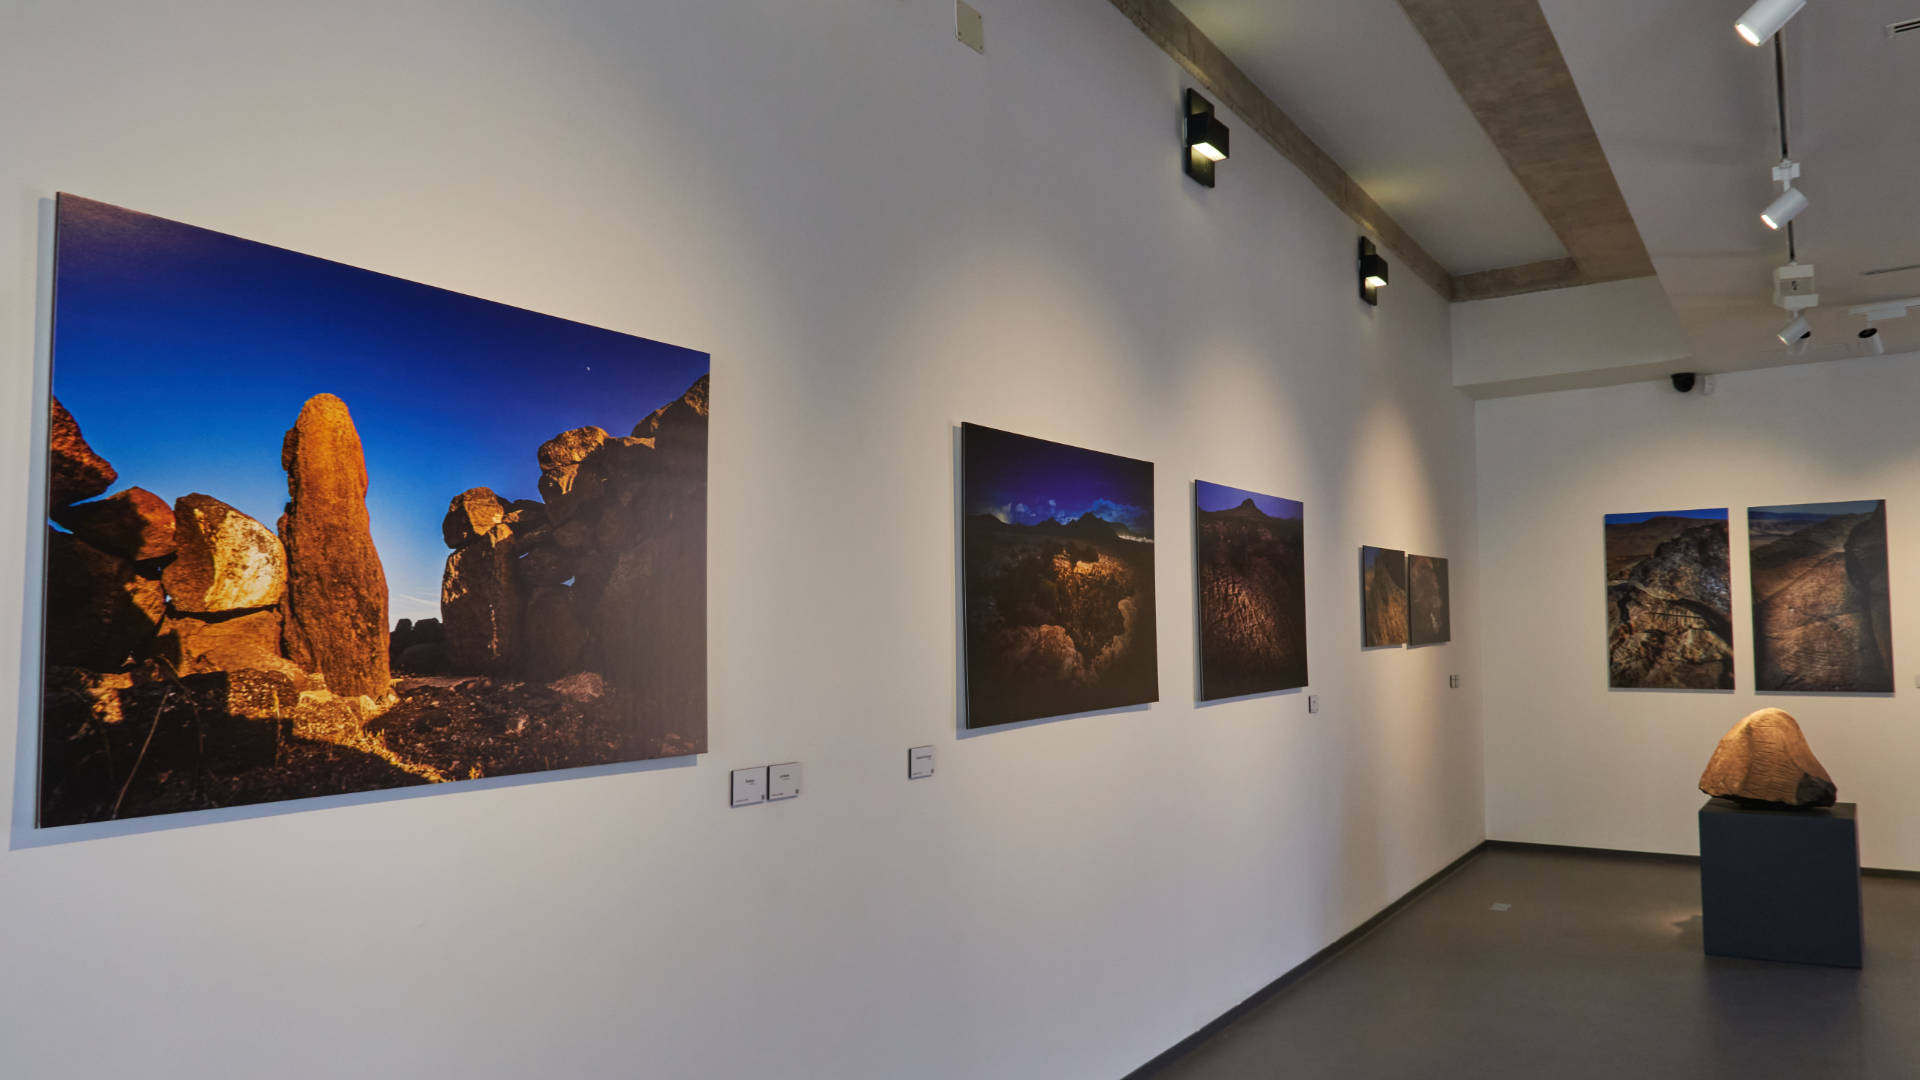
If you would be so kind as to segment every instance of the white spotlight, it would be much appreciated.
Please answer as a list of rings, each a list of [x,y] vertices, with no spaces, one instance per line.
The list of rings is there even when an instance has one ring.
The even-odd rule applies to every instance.
[[[1799,215],[1808,205],[1809,200],[1798,188],[1788,187],[1761,212],[1761,220],[1771,229],[1778,230]]]
[[[1811,335],[1810,325],[1804,317],[1796,317],[1792,322],[1778,332],[1776,336],[1781,343],[1790,347]]]
[[[1805,6],[1806,0],[1758,0],[1736,21],[1735,28],[1741,38],[1751,45],[1760,46],[1776,33]]]
[[[1859,349],[1862,354],[1876,356],[1885,354],[1885,346],[1877,327],[1870,327],[1858,332]]]

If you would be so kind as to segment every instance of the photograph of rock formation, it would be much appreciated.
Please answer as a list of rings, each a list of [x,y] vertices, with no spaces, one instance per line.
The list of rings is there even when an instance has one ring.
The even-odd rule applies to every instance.
[[[1446,643],[1450,641],[1450,593],[1448,561],[1444,558],[1409,554],[1407,558],[1407,579],[1409,620],[1408,643],[1417,646]]]
[[[1147,703],[1158,699],[1154,577],[1153,464],[969,424],[962,425],[962,564],[965,635],[965,724],[970,728]]]
[[[38,811],[44,827],[699,753],[706,749],[705,566],[709,360],[705,354],[463,295],[64,194],[58,198]]]
[[[1606,515],[1604,520],[1609,688],[1731,690],[1734,685],[1727,509],[1720,508]]]
[[[1201,700],[1213,700],[1302,687],[1308,684],[1302,503],[1202,481],[1195,481],[1195,550],[1198,603]]]
[[[1844,693],[1890,693],[1894,690],[1885,502],[1875,500],[1749,508],[1748,514],[1755,645],[1755,673],[1757,690]]]
[[[1363,618],[1363,647],[1404,646],[1409,642],[1407,579],[1407,563],[1404,551],[1363,546],[1361,550],[1361,563]]]

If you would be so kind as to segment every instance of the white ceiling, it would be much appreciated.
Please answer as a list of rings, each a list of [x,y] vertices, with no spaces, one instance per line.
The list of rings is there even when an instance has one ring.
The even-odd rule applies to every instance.
[[[1787,261],[1786,237],[1762,226],[1757,213],[1778,190],[1768,172],[1779,156],[1771,49],[1746,46],[1731,29],[1748,0],[1541,0],[1669,299],[1688,327],[1700,369],[1726,370],[1848,355],[1864,322],[1844,308],[1870,300],[1920,295],[1920,270],[1869,277],[1862,270],[1920,262],[1920,40],[1920,32],[1888,40],[1884,25],[1920,15],[1920,0],[1812,0],[1785,31],[1789,127],[1792,155],[1804,165],[1801,186],[1812,204],[1795,223],[1799,259],[1814,264],[1822,306],[1812,314],[1816,348],[1805,357],[1789,357],[1770,336],[1788,317],[1770,304],[1772,270]],[[1920,348],[1919,310],[1914,317],[1879,324],[1890,352]]]
[[[1174,0],[1177,6],[1450,273],[1459,274],[1566,257],[1567,253],[1395,0]]]

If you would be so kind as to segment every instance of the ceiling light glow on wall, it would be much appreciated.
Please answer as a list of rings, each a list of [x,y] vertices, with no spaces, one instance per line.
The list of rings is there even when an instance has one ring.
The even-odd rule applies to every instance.
[[[1778,230],[1798,216],[1808,205],[1808,199],[1798,188],[1788,187],[1760,213],[1761,219],[1768,228]]]
[[[1189,87],[1185,99],[1185,173],[1203,186],[1215,187],[1215,164],[1227,158],[1230,152],[1230,140],[1228,128],[1216,118],[1213,104]]]
[[[1759,46],[1771,38],[1806,5],[1806,0],[1758,0],[1735,22],[1735,28],[1740,37],[1750,45]]]
[[[1793,321],[1779,331],[1776,336],[1783,345],[1792,346],[1811,335],[1810,323],[1803,317],[1796,317]]]
[[[1359,239],[1359,253],[1358,266],[1361,297],[1367,304],[1377,306],[1378,300],[1377,291],[1387,285],[1389,280],[1389,267],[1387,262],[1377,251],[1374,244],[1364,236]]]

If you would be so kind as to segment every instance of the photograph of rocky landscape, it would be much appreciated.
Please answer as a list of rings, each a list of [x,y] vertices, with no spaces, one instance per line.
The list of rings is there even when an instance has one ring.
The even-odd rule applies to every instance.
[[[1363,647],[1402,646],[1409,642],[1407,579],[1407,563],[1404,551],[1363,546],[1361,550],[1361,565],[1363,617]]]
[[[962,427],[962,567],[965,632],[965,725],[971,728],[1147,703],[1158,699],[1155,617],[1152,464],[966,423]]]
[[[1604,520],[1609,688],[1731,690],[1734,686],[1727,512],[1726,508],[1606,515]]]
[[[1448,561],[1443,558],[1409,554],[1407,558],[1407,579],[1409,622],[1408,643],[1417,646],[1450,642],[1450,590]]]
[[[1876,500],[1749,508],[1748,515],[1755,644],[1755,673],[1757,690],[1841,693],[1889,693],[1894,690],[1885,502]]]
[[[1202,481],[1195,481],[1195,548],[1202,700],[1214,700],[1306,686],[1308,681],[1302,503]]]
[[[422,285],[65,194],[58,200],[38,809],[44,827],[699,753],[706,749],[705,563],[709,360],[705,354]]]

